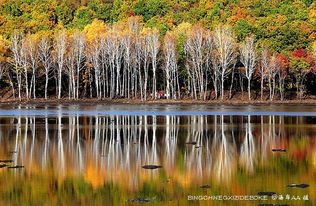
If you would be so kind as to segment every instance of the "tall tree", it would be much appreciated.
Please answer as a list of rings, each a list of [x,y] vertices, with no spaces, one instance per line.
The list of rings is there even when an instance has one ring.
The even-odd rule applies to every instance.
[[[219,64],[217,68],[219,69],[221,88],[221,99],[224,99],[224,84],[225,76],[231,72],[235,65],[237,55],[236,54],[236,45],[235,40],[233,37],[232,30],[230,26],[224,25],[225,26],[221,25],[217,27],[216,28],[214,34],[214,44],[216,52],[217,60],[218,64]]]
[[[125,87],[125,96],[128,98],[130,98],[132,94],[133,88],[133,83],[134,77],[132,74],[132,54],[133,50],[132,39],[133,37],[131,32],[130,31],[126,31],[122,37],[122,43],[124,48],[123,60],[124,58],[124,68],[126,76],[126,83],[124,80],[126,86]]]
[[[164,51],[165,65],[164,69],[166,81],[166,96],[169,100],[171,98],[176,100],[179,96],[180,98],[179,89],[178,75],[177,68],[177,64],[176,43],[176,38],[171,33],[167,33],[164,38]]]
[[[89,60],[92,64],[94,72],[94,76],[95,90],[97,98],[99,99],[102,97],[101,88],[101,62],[100,55],[101,53],[100,40],[99,38],[95,38],[88,44],[87,51],[88,49],[87,56]],[[91,84],[91,81],[90,82]]]
[[[39,60],[39,50],[38,46],[39,44],[39,40],[38,35],[27,35],[25,41],[25,46],[27,58],[27,62],[28,61],[32,71],[31,80],[30,90],[29,93],[33,92],[33,97],[35,100],[36,96],[36,77],[38,68]]]
[[[49,76],[51,71],[52,67],[51,68],[53,62],[52,59],[51,48],[51,44],[50,40],[46,37],[42,37],[39,43],[39,58],[44,69],[45,77],[45,99],[47,99],[48,81],[49,83],[50,76]]]
[[[273,101],[274,98],[277,80],[276,81],[277,71],[277,55],[275,54],[273,54],[270,59],[270,63],[268,69],[268,77],[269,93],[269,97],[270,101]]]
[[[66,36],[65,31],[61,31],[55,36],[54,43],[54,49],[55,53],[54,58],[57,65],[57,89],[58,93],[57,94],[57,98],[60,99],[62,94],[62,77],[65,61],[65,56],[67,44],[66,40]]]
[[[21,50],[20,48],[20,53],[21,59],[22,69],[24,73],[25,85],[25,90],[26,98],[28,99],[30,98],[29,89],[28,75],[29,69],[27,54],[27,48],[25,38],[22,41]]]
[[[12,43],[11,47],[12,55],[12,60],[11,62],[13,65],[14,66],[13,71],[15,73],[18,86],[18,97],[21,102],[22,95],[21,97],[22,79],[22,58],[21,54],[22,42],[23,38],[22,35],[16,32],[15,32],[12,37]],[[11,80],[12,88],[14,88],[13,82],[11,77]],[[13,93],[14,95],[14,92]]]
[[[244,66],[245,68],[245,75],[248,81],[248,95],[250,101],[251,99],[251,80],[254,72],[256,68],[257,55],[256,54],[256,47],[254,43],[254,37],[247,37],[245,41],[240,46],[240,60]]]
[[[206,55],[209,55],[209,53],[205,51],[213,44],[207,44],[206,39],[206,31],[200,26],[195,26],[197,27],[193,27],[190,35],[187,39],[185,45],[185,49],[187,57],[187,64],[190,68],[189,72],[191,72],[190,76],[192,81],[192,85],[194,90],[193,94],[195,94],[193,98],[197,98],[196,96],[197,90],[199,93],[199,98],[201,99],[205,98],[205,91],[207,87],[207,75],[209,67],[206,67]]]
[[[156,96],[157,88],[157,79],[156,75],[157,67],[157,61],[159,50],[160,43],[159,40],[159,33],[157,29],[151,29],[147,34],[147,41],[146,41],[149,48],[149,54],[151,59],[152,69],[152,75],[153,73],[152,82],[152,95],[156,100],[157,94]]]
[[[85,59],[85,58],[86,38],[83,32],[75,32],[73,36],[73,49],[75,61],[76,73],[75,79],[76,77],[76,82],[75,91],[74,89],[75,94],[74,98],[77,99],[79,98],[80,79],[80,73],[84,66],[83,63]]]
[[[264,47],[261,52],[261,62],[260,66],[259,73],[261,77],[260,79],[261,79],[260,85],[261,90],[260,95],[261,93],[261,100],[263,100],[263,95],[264,83],[265,77],[266,79],[268,74],[270,62],[270,56],[269,51],[267,47]]]

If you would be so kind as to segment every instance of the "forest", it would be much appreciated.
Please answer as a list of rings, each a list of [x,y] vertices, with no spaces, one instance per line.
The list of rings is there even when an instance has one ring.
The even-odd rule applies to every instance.
[[[240,93],[245,100],[268,100],[307,99],[316,92],[316,3],[312,0],[197,0],[118,0],[110,1],[96,0],[92,1],[48,0],[1,0],[0,5],[0,99],[11,99],[23,100],[39,98],[75,99],[92,98],[114,98],[139,99],[145,101],[159,98],[174,99],[223,100],[232,99]]]

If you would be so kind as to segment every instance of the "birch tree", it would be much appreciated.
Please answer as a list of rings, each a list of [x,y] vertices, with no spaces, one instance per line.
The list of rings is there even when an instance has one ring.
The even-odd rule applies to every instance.
[[[240,46],[240,60],[244,66],[245,68],[245,75],[248,81],[248,97],[250,101],[251,99],[251,80],[254,72],[256,68],[256,63],[257,59],[256,52],[256,47],[254,43],[254,37],[247,37],[245,41]]]
[[[111,62],[109,58],[109,48],[108,44],[109,44],[107,36],[107,34],[106,34],[102,36],[100,40],[100,49],[101,66],[102,75],[101,76],[102,79],[101,84],[102,82],[103,97],[108,97],[109,95],[109,76],[108,78],[110,65]]]
[[[75,94],[74,98],[77,99],[79,98],[80,77],[80,73],[84,66],[83,67],[83,62],[85,59],[85,52],[86,42],[85,35],[81,32],[75,32],[73,38],[74,39],[73,42],[74,55],[76,70],[76,77],[75,75],[76,80],[76,84],[74,90]]]
[[[135,53],[134,57],[135,63],[135,90],[136,88],[135,93],[136,95],[137,91],[138,84],[139,86],[141,100],[143,100],[144,87],[143,84],[142,68],[143,50],[141,38],[137,35],[135,38]]]
[[[25,38],[22,41],[21,50],[20,48],[20,53],[21,59],[22,69],[24,73],[25,85],[25,90],[26,98],[28,99],[30,98],[29,91],[28,73],[29,72],[28,70],[29,68],[28,63],[27,52],[27,48]]]
[[[115,96],[118,97],[122,96],[123,95],[122,92],[121,87],[122,89],[121,83],[122,85],[121,75],[123,50],[121,41],[121,37],[118,32],[117,34],[116,31],[114,34],[113,47],[115,67],[115,74],[116,80],[115,85]]]
[[[50,40],[46,37],[42,37],[39,43],[39,58],[41,62],[44,69],[45,79],[45,99],[47,99],[47,94],[48,84],[50,77],[49,77],[52,67],[51,69],[52,64],[51,45]]]
[[[221,99],[224,99],[224,84],[225,76],[230,73],[233,68],[235,64],[236,58],[236,45],[235,40],[233,37],[232,30],[230,26],[224,26],[220,25],[215,29],[214,36],[214,45],[216,52],[217,61],[219,65],[218,66],[220,79],[221,89]]]
[[[149,62],[150,54],[149,41],[150,41],[146,33],[143,33],[140,39],[140,45],[142,49],[142,62],[143,66],[142,66],[144,73],[143,71],[144,77],[143,87],[144,91],[143,93],[144,95],[143,99],[146,101],[147,99],[147,90],[148,86],[149,72]]]
[[[192,68],[191,73],[192,84],[194,89],[199,91],[199,98],[202,99],[205,95],[204,96],[205,84],[205,71],[204,71],[206,67],[204,67],[205,60],[204,55],[205,55],[204,51],[206,45],[204,39],[205,32],[203,28],[199,26],[191,28],[193,29],[190,35],[187,39],[185,45],[185,50],[187,57],[187,63],[190,68]]]
[[[263,100],[263,95],[264,83],[264,79],[266,78],[269,68],[268,68],[270,63],[270,59],[269,52],[267,47],[264,47],[261,53],[261,63],[259,73],[260,71],[261,81],[260,87],[261,89],[261,100]]]
[[[106,48],[108,53],[109,58],[110,72],[109,70],[110,80],[109,86],[110,90],[110,97],[114,99],[116,86],[115,77],[116,72],[115,69],[115,58],[116,58],[114,50],[115,50],[116,42],[115,42],[116,40],[113,34],[111,32],[107,37],[106,46],[108,47]]]
[[[208,90],[209,76],[214,81],[213,84],[215,92],[216,94],[217,92],[217,78],[218,80],[217,74],[217,70],[215,75],[213,72],[214,72],[213,65],[214,67],[213,57],[212,57],[214,53],[213,52],[213,44],[214,44],[212,32],[210,31],[206,31],[205,38],[205,52],[204,50],[205,55],[204,59],[205,65],[204,63],[205,70],[204,68],[205,76],[205,81],[204,86],[205,84],[205,89],[203,90],[207,91]],[[204,101],[206,98],[206,92],[204,95]],[[217,93],[215,96],[216,96],[217,99]]]
[[[86,54],[88,59],[92,64],[94,76],[94,81],[96,96],[99,100],[102,96],[101,87],[101,57],[100,59],[101,53],[101,48],[100,39],[98,38],[94,38],[89,42],[87,46],[87,50]],[[92,87],[92,79],[93,78],[89,78],[90,90],[90,96],[92,91],[91,85]],[[92,76],[90,68],[88,72],[89,73],[88,76],[90,75],[90,77]]]
[[[65,61],[66,43],[66,36],[65,31],[60,31],[55,37],[54,45],[55,55],[55,61],[57,65],[57,89],[58,93],[57,94],[57,98],[59,99],[61,98],[62,90],[62,75],[64,67]]]
[[[31,79],[31,84],[29,89],[30,97],[32,92],[34,100],[36,97],[36,76],[38,68],[39,61],[38,40],[38,36],[34,35],[27,35],[25,41],[25,46],[27,58],[28,63],[31,68],[32,72]]]
[[[66,53],[65,60],[65,65],[67,69],[68,81],[68,98],[71,99],[75,98],[75,57],[74,50],[75,52],[73,40],[72,38],[69,43],[69,46]]]
[[[147,35],[147,41],[149,49],[149,53],[151,60],[153,77],[152,78],[152,95],[156,100],[157,94],[156,96],[157,90],[157,80],[156,75],[157,65],[157,61],[160,43],[159,40],[159,33],[157,29],[152,29]]]
[[[166,81],[166,95],[168,99],[172,98],[175,99],[180,96],[179,91],[178,75],[177,68],[177,62],[176,45],[176,41],[175,37],[171,34],[169,33],[168,32],[164,38],[164,52],[165,64],[164,69]],[[176,92],[178,89],[178,93]]]
[[[124,69],[126,72],[126,78],[127,76],[126,82],[126,86],[124,90],[125,92],[125,96],[129,99],[131,96],[131,91],[133,87],[132,84],[133,80],[130,79],[135,77],[132,76],[131,68],[132,66],[132,35],[130,31],[128,31],[123,35],[122,40],[122,44],[125,49],[124,50],[123,58],[124,60]]]
[[[22,42],[21,44],[23,37],[18,33],[16,32],[13,34],[12,41],[11,49],[12,53],[12,60],[11,62],[14,68],[13,69],[14,73],[15,73],[18,86],[18,97],[21,102],[21,97],[22,79],[21,75],[22,71],[22,61],[21,52]],[[13,89],[14,87],[13,82],[11,79],[12,85]]]
[[[288,71],[287,69],[288,65],[287,58],[286,56],[282,54],[278,54],[276,60],[276,68],[278,76],[279,84],[279,89],[278,87],[280,94],[280,100],[282,101],[284,100],[285,88],[285,79],[286,79],[288,75]]]
[[[271,102],[274,98],[276,83],[277,67],[277,58],[275,54],[273,54],[270,59],[270,63],[268,68],[268,77],[269,93],[269,98]]]

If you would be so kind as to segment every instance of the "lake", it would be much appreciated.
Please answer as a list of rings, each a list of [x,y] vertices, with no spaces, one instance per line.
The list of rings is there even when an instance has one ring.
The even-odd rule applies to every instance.
[[[222,105],[129,105],[125,104],[111,105],[53,105],[41,106],[29,105],[0,107],[0,205],[249,205],[272,204],[295,205],[316,205],[316,106],[288,105],[267,105],[263,106],[249,105],[236,106]],[[150,165],[158,168],[148,169]]]

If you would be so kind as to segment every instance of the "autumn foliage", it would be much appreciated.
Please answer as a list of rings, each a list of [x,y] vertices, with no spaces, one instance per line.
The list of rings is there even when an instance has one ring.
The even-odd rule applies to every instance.
[[[166,94],[167,98],[191,98],[196,99],[231,98],[237,93],[248,89],[249,99],[253,98],[253,93],[261,93],[261,99],[287,98],[287,93],[295,90],[300,98],[314,93],[315,83],[316,29],[316,5],[311,1],[259,1],[255,0],[227,1],[214,0],[210,1],[177,1],[167,0],[107,1],[97,0],[80,2],[67,0],[61,1],[50,0],[38,1],[9,1],[0,1],[0,66],[1,88],[11,88],[12,96],[31,98],[56,96],[73,98],[92,97],[104,98],[109,97],[140,98],[144,100],[157,97],[156,93],[160,91]],[[172,49],[165,47],[170,44]]]

